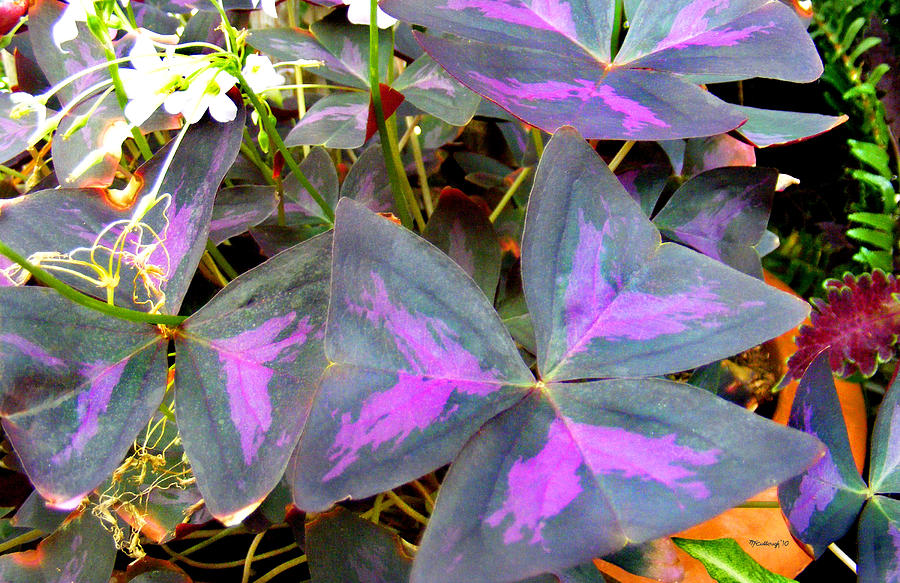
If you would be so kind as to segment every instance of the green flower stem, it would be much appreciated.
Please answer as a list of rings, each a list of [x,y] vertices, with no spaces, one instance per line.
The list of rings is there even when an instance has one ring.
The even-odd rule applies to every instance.
[[[267,109],[256,94],[252,91],[240,71],[234,71],[233,74],[237,77],[243,91],[258,113],[260,122],[268,135],[271,142],[282,155],[286,163],[294,175],[311,196],[326,216],[330,223],[334,223],[334,212],[321,195],[305,176],[283,142],[274,125]]]
[[[533,126],[530,131],[531,136],[533,142],[535,146],[537,158],[540,160],[543,154],[544,148],[543,139],[541,134],[541,130]]]
[[[418,137],[415,131],[414,131],[417,126],[417,121],[410,127],[414,130],[410,133],[409,141],[412,151],[421,190],[426,213],[429,217],[433,213],[434,207],[432,199],[422,152]]]
[[[119,67],[114,50],[108,40],[104,42],[101,40],[108,63],[108,68],[113,84],[119,105],[124,110],[128,102],[127,96],[119,74]],[[145,160],[150,160],[153,155],[148,143],[138,127],[131,127],[131,134],[141,153]]]
[[[0,553],[4,552],[15,547],[35,540],[45,535],[42,531],[35,529],[6,541],[0,545]]]
[[[406,515],[423,524],[428,525],[428,519],[423,515],[410,506],[395,493],[392,491],[386,491],[386,496],[395,503],[397,507],[403,511]]]
[[[306,112],[306,104],[303,80],[303,74],[302,67],[295,65],[292,68],[295,83],[294,87],[298,108],[298,116],[302,119]],[[291,1],[288,4],[287,17],[288,15],[288,26],[292,28],[297,28],[298,24],[298,18],[297,11],[299,2]],[[305,157],[310,153],[310,145],[303,145],[302,147]]]
[[[249,583],[251,572],[252,561],[253,561],[255,552],[264,536],[266,531],[264,530],[254,537],[248,549],[246,557],[244,562],[241,583]]]
[[[608,165],[610,170],[614,172],[618,167],[635,144],[635,141],[630,140],[626,141]]]
[[[496,207],[489,216],[489,219],[493,224],[499,216],[505,207],[517,191],[518,189],[531,172],[532,168],[531,166],[525,166],[521,171]]]
[[[402,225],[407,228],[411,229],[413,224],[411,212],[416,214],[416,221],[420,229],[424,231],[424,220],[413,197],[413,193],[401,161],[396,136],[387,128],[380,92],[378,65],[378,42],[379,30],[376,24],[377,18],[377,0],[371,0],[370,4],[369,49],[369,83],[381,145],[398,214]]]
[[[280,564],[258,579],[253,583],[266,583],[281,573],[289,569],[307,562],[306,554]]]
[[[25,181],[29,178],[27,176],[13,169],[6,166],[0,165],[0,174],[7,175],[18,179],[24,181]]]
[[[748,501],[738,505],[734,508],[750,509],[755,508],[771,508],[775,509],[780,508],[779,502],[774,500],[770,501],[764,501]]]
[[[180,325],[187,317],[161,314],[152,314],[114,306],[86,295],[65,284],[43,269],[31,263],[24,257],[0,240],[0,255],[5,256],[29,272],[41,283],[55,290],[64,297],[75,303],[116,318],[134,322],[170,326],[174,327]]]
[[[260,171],[264,178],[270,185],[274,185],[275,181],[273,177],[273,171],[258,155],[254,148],[248,145],[246,140],[249,140],[249,133],[245,130],[244,141],[241,142],[240,147],[240,151],[243,156]]]

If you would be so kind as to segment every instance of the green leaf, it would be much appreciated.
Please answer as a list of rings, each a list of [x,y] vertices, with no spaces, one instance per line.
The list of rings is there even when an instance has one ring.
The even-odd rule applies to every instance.
[[[760,565],[741,548],[734,539],[696,540],[673,537],[672,541],[683,550],[702,563],[710,576],[719,583],[787,583],[793,580],[771,572]]]
[[[863,228],[854,228],[847,231],[848,236],[889,252],[893,247],[893,238],[890,233],[886,233],[882,231]]]
[[[893,270],[893,263],[891,253],[886,251],[875,251],[862,247],[853,257],[854,260],[870,265],[874,269],[881,269],[889,272]]]
[[[889,156],[886,150],[875,144],[849,139],[848,144],[851,148],[851,152],[856,158],[872,167],[886,178],[890,178],[889,163]]]
[[[847,215],[849,220],[861,223],[889,233],[893,231],[895,223],[895,219],[888,215],[878,213],[864,212],[858,212]]]

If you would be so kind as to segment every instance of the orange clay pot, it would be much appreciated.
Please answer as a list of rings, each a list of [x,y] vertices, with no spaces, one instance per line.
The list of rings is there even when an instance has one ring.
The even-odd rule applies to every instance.
[[[733,508],[707,521],[679,533],[675,536],[698,539],[732,538],[759,563],[771,571],[793,579],[813,560],[792,537],[782,514],[778,508]],[[858,469],[862,470],[866,452],[867,422],[861,386],[835,377],[835,383],[848,431],[852,452]],[[685,570],[684,583],[714,583],[701,563],[678,548],[678,557]],[[795,350],[794,337],[799,333],[796,328],[770,341],[769,345],[786,372],[786,361]],[[781,391],[773,421],[783,424],[787,423],[797,388],[796,380]],[[602,572],[623,583],[654,583],[653,579],[635,576],[601,559],[594,562]],[[751,498],[750,501],[777,501],[777,490],[773,487]],[[766,271],[765,282],[783,291],[795,293]]]

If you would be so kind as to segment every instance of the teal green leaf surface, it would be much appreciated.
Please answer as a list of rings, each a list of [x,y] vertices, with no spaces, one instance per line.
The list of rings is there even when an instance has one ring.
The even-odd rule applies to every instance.
[[[345,497],[362,498],[397,486],[449,462],[481,424],[522,397],[533,380],[495,311],[477,286],[452,260],[422,239],[349,200],[340,201],[335,232],[333,273],[325,352],[333,364],[327,369],[291,470],[295,504],[304,510],[320,510]],[[441,271],[441,278],[422,268],[424,260]]]
[[[46,288],[15,287],[0,289],[0,378],[0,414],[4,430],[36,489],[53,505],[67,510],[77,506],[85,494],[102,482],[119,464],[146,420],[150,417],[162,399],[166,381],[166,341],[153,326],[125,322],[77,305]]]
[[[175,377],[178,427],[191,465],[210,512],[225,523],[236,523],[259,505],[281,477],[299,437],[311,403],[315,383],[326,366],[323,343],[330,271],[331,234],[325,234],[289,249],[234,280],[213,299],[187,320],[175,338],[177,361]]]
[[[398,535],[351,512],[338,507],[317,517],[306,525],[306,549],[309,560],[312,583],[408,583],[412,559]]]

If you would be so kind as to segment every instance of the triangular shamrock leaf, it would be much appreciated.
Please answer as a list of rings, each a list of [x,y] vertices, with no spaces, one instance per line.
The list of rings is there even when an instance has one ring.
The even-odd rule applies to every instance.
[[[681,168],[679,174],[683,177],[688,178],[716,168],[732,166],[756,166],[756,151],[754,147],[726,134],[721,134],[714,136],[688,139],[684,141]]]
[[[339,507],[320,515],[306,525],[306,551],[308,556],[312,583],[408,583],[412,559],[404,548],[398,535]],[[351,546],[346,541],[354,541]]]
[[[481,99],[478,95],[462,85],[445,72],[443,68],[427,55],[423,55],[407,67],[392,84],[393,89],[401,92],[409,102],[421,110],[455,126],[465,126],[472,118]]]
[[[563,128],[549,141],[539,166],[530,198],[522,246],[522,271],[525,293],[534,323],[539,355],[538,361],[543,381],[551,380],[663,374],[684,370],[740,352],[788,330],[808,313],[805,303],[677,244],[661,244],[660,234],[597,155],[572,128]]]
[[[369,89],[369,34],[368,27],[350,25],[342,15],[331,15],[312,24],[309,32],[294,28],[277,28],[254,30],[250,35],[248,41],[253,47],[282,61],[293,61],[299,59],[322,61],[324,66],[307,68],[308,71],[338,84],[363,89]],[[391,44],[388,30],[379,30],[379,78],[384,79],[391,56]]]
[[[748,118],[747,122],[735,131],[759,148],[796,142],[820,135],[840,125],[848,120],[848,115],[832,116],[808,113],[769,110],[740,106],[733,106]]]
[[[79,504],[83,496],[103,481],[119,463],[146,419],[150,417],[162,399],[166,381],[166,341],[155,327],[122,321],[77,305],[46,288],[17,287],[0,289],[0,376],[4,381],[0,393],[0,409],[4,431],[12,443],[27,474],[42,496],[60,508],[72,508]]]
[[[551,383],[489,422],[467,445],[451,466],[418,552],[411,582],[434,581],[434,573],[441,573],[441,583],[479,581],[484,583],[510,581],[548,571],[555,572],[622,549],[626,544],[646,542],[703,521],[798,472],[821,455],[821,445],[811,437],[783,427],[690,386],[659,379],[617,379],[585,383]]]
[[[0,163],[5,163],[26,149],[29,144],[29,139],[44,121],[41,115],[34,111],[28,111],[17,117],[10,116],[16,104],[10,93],[2,93],[0,97]],[[52,115],[53,111],[47,111],[46,114]]]
[[[341,196],[350,198],[363,205],[375,212],[392,212],[394,208],[393,197],[386,165],[383,154],[379,145],[372,145],[365,150],[351,167],[341,187]]]
[[[176,315],[205,248],[215,193],[238,152],[244,124],[244,114],[241,110],[233,122],[223,124],[210,120],[196,124],[187,131],[171,159],[172,141],[157,152],[152,159],[137,170],[132,183],[136,191],[115,192],[107,190],[69,189],[46,190],[4,201],[0,221],[0,239],[76,288],[106,301],[110,286],[114,285],[116,305],[147,311],[147,306],[163,303],[161,312]],[[53,267],[76,272],[80,275],[55,271]],[[161,172],[165,172],[160,184],[156,184]]]
[[[356,202],[344,199],[337,207],[326,353],[332,364],[326,371],[290,472],[296,505],[305,510],[320,510],[347,496],[359,498],[390,489],[448,463],[481,424],[522,397],[523,389],[534,382],[493,308],[476,285],[447,256],[416,235],[371,213]]]
[[[876,494],[867,503],[860,520],[858,540],[859,550],[858,583],[877,583],[894,582],[900,580],[900,518],[900,501]]]
[[[743,550],[734,539],[696,540],[681,538],[673,538],[674,542],[683,550],[703,563],[709,575],[719,583],[792,583],[792,580],[767,570]]]
[[[707,0],[680,0],[665,3],[643,2],[631,20],[623,47],[613,59],[612,44],[615,2],[608,0],[529,2],[518,0],[385,0],[380,7],[396,18],[429,27],[429,35],[415,34],[427,53],[464,84],[530,124],[551,132],[569,123],[589,138],[624,139],[665,139],[721,133],[735,128],[746,119],[737,111],[679,76],[683,74],[728,74],[733,79],[763,76],[795,81],[813,81],[823,70],[811,40],[788,7],[764,0],[733,0],[724,3]],[[458,37],[433,36],[448,32]]]
[[[876,419],[871,439],[871,447],[869,471],[869,484],[872,491],[885,494],[895,494],[900,493],[900,376],[896,375],[880,405],[879,413]]]
[[[206,305],[188,319],[175,336],[176,366],[177,421],[184,448],[211,514],[229,524],[237,522],[255,509],[280,479],[303,426],[312,398],[312,388],[326,365],[323,343],[330,265],[331,236],[326,234],[294,247],[235,279]]]
[[[107,581],[111,577],[116,557],[116,548],[112,536],[90,512],[83,512],[72,517],[58,530],[39,543],[36,549],[8,554],[0,557],[0,580],[8,582],[72,583]]]
[[[789,425],[818,437],[828,448],[825,457],[804,473],[780,485],[778,491],[779,501],[793,533],[802,542],[813,545],[817,552],[843,536],[855,521],[867,497],[867,488],[855,466],[826,351],[822,352],[810,365],[799,384],[790,415]]]
[[[499,241],[485,210],[458,189],[446,188],[441,193],[436,207],[427,224],[422,236],[453,259],[469,276],[473,278],[488,298],[494,297],[499,279],[501,263],[501,253]]]
[[[232,237],[245,232],[250,228],[263,222],[276,210],[277,204],[274,186],[253,186],[243,185],[222,189],[217,193],[211,217],[209,239],[217,245]]]
[[[653,222],[663,235],[672,240],[687,245],[744,273],[759,278],[763,277],[759,256],[753,246],[759,243],[768,223],[778,172],[772,169],[752,167],[724,167],[707,171],[691,179],[679,188],[654,218]]]
[[[641,165],[636,168],[625,170],[617,174],[617,178],[625,189],[640,206],[646,216],[652,217],[653,213],[669,179],[672,175],[672,170],[668,163],[650,163]]]
[[[320,147],[311,148],[309,153],[299,165],[300,169],[332,209],[336,205],[339,195],[340,184],[337,171],[331,158],[326,150]],[[314,217],[325,220],[325,216],[322,210],[309,193],[292,173],[284,179],[284,188],[286,224],[293,225],[292,215],[305,218]]]
[[[319,100],[308,110],[285,138],[285,144],[290,147],[301,145],[320,145],[328,148],[345,149],[353,149],[362,146],[365,141],[370,95],[362,92],[342,92],[329,95]]]

